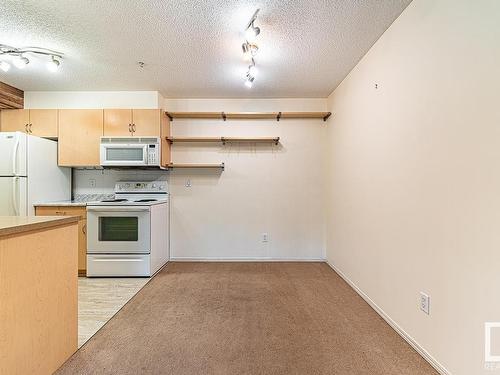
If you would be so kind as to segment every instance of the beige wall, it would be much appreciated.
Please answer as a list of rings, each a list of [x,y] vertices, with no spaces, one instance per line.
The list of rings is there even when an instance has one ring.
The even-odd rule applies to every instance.
[[[327,259],[438,362],[452,373],[466,375],[497,372],[484,370],[484,322],[500,320],[500,0],[414,0],[329,98],[329,109],[334,113],[328,127],[328,186]],[[419,310],[419,291],[427,292],[431,297],[431,315],[427,316]]]
[[[171,255],[177,259],[324,259],[325,217],[324,199],[325,185],[324,174],[326,125],[320,120],[283,120],[279,122],[264,120],[253,121],[243,120],[173,120],[171,133],[175,136],[281,136],[281,146],[232,144],[223,147],[218,144],[206,145],[174,145],[172,156],[174,162],[213,163],[225,162],[226,170],[220,174],[214,171],[175,171],[170,173],[169,179],[172,198]],[[164,109],[175,111],[325,111],[327,99],[166,99]],[[264,232],[269,234],[269,242],[263,243],[260,238]],[[192,187],[185,187],[187,180],[191,182]]]

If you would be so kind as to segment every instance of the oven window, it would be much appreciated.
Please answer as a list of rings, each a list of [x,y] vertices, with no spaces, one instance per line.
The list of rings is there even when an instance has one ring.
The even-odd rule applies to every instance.
[[[106,148],[106,161],[143,161],[143,148],[129,148],[125,147],[121,148],[117,147],[113,147],[109,148]]]
[[[138,217],[99,217],[99,241],[138,241]]]

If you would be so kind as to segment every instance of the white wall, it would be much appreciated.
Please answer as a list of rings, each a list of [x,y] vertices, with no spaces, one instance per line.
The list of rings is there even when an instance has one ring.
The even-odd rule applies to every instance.
[[[264,120],[253,121],[245,120],[175,120],[171,123],[173,136],[280,136],[281,142],[280,146],[235,144],[223,146],[219,144],[191,145],[174,144],[172,156],[174,162],[218,163],[225,162],[226,170],[221,173],[214,171],[175,171],[170,173],[170,190],[172,194],[171,255],[179,259],[324,259],[325,215],[323,199],[325,190],[324,170],[326,125],[320,120],[283,120],[279,122]],[[325,111],[327,99],[267,99],[263,100],[225,99],[166,99],[164,108],[173,111]],[[263,243],[260,236],[268,232],[269,242]],[[187,180],[191,181],[192,187],[185,187]]]
[[[500,0],[414,0],[330,97],[329,106],[333,114],[328,126],[328,191],[327,258],[423,348],[453,374],[462,375],[500,373],[500,369],[488,372],[484,367],[484,321],[500,321],[500,36]],[[431,313],[428,317],[418,309],[420,290],[431,295]]]
[[[53,91],[26,91],[24,101],[25,108],[32,109],[54,108],[61,109],[127,108],[146,109],[150,109],[161,108],[160,104],[163,99],[161,95],[156,91]]]
[[[283,120],[279,122],[264,120],[255,121],[237,120],[224,122],[220,120],[174,120],[172,124],[172,135],[202,136],[281,136],[281,145],[232,144],[223,147],[219,144],[197,145],[173,145],[173,158],[174,162],[226,162],[225,172],[201,170],[162,172],[101,170],[74,170],[74,194],[112,193],[116,181],[126,179],[151,180],[169,177],[169,186],[172,197],[171,244],[171,255],[178,259],[295,259],[316,260],[325,258],[325,212],[324,203],[325,183],[324,176],[326,124],[320,120]],[[327,103],[326,99],[167,99],[159,106],[172,111],[325,111]],[[81,92],[70,95],[66,93],[29,93],[27,107],[34,108],[105,107],[122,108],[139,107],[136,92],[123,92],[118,94]],[[268,232],[269,242],[263,243],[260,236]],[[90,180],[95,180],[96,187],[90,187]],[[154,94],[148,102],[153,107]],[[187,180],[191,182],[191,188],[185,186]]]

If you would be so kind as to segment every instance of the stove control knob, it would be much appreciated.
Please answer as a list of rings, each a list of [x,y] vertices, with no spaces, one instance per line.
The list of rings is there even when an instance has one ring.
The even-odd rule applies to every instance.
[[[152,188],[156,188],[157,185],[154,183],[152,184]]]
[[[127,182],[125,185],[126,188],[129,188],[130,186],[129,182],[128,184]]]

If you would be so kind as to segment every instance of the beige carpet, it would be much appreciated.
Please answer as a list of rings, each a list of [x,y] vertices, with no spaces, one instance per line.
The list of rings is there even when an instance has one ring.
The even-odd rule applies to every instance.
[[[57,374],[173,374],[178,375],[213,374],[222,375],[253,374],[272,375],[276,374],[403,375],[437,374],[434,370],[401,338],[325,263],[171,263],[142,289],[128,304],[58,370]]]

